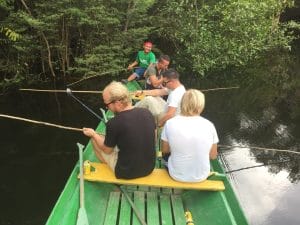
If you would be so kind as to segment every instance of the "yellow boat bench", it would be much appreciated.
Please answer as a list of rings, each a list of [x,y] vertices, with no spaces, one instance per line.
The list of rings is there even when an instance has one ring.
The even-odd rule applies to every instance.
[[[225,190],[224,182],[220,180],[207,180],[200,182],[195,183],[181,182],[176,181],[171,178],[168,173],[166,169],[157,168],[153,170],[153,172],[149,176],[133,179],[117,179],[114,174],[111,170],[107,165],[108,164],[90,162],[91,170],[89,174],[84,173],[84,179],[90,181],[112,183],[124,185],[134,185],[156,187],[163,188],[186,189],[191,189],[209,191],[220,191]]]

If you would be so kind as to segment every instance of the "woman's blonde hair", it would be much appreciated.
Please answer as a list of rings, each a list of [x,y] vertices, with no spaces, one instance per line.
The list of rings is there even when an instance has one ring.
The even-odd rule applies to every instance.
[[[122,83],[114,81],[113,81],[108,85],[107,85],[103,91],[107,91],[110,97],[110,102],[114,101],[118,101],[122,102],[122,104],[126,105],[126,106],[132,103],[130,94],[128,90]]]
[[[180,108],[181,106],[181,115],[186,116],[191,116],[200,115],[202,112],[204,108],[205,104],[205,98],[204,94],[200,91],[195,89],[190,89],[186,91],[182,98]]]

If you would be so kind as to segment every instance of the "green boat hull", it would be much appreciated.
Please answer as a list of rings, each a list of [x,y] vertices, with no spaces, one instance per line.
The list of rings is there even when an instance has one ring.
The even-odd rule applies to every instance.
[[[225,187],[225,191],[218,192],[154,188],[130,186],[124,187],[134,202],[140,212],[148,224],[158,225],[161,224],[172,225],[187,224],[187,220],[194,220],[189,224],[204,225],[247,225],[248,223],[230,183],[226,176],[217,176],[210,179],[216,179],[223,180]],[[116,185],[103,183],[89,182],[85,181],[85,207],[90,225],[120,225],[141,224],[135,215],[123,194]],[[79,201],[79,181],[78,177],[79,169],[79,161],[75,166],[66,184],[47,221],[46,225],[76,225],[78,213],[80,206]],[[93,152],[90,141],[84,150],[84,160],[98,161]],[[213,160],[211,163],[213,170],[221,174],[224,173],[221,164],[218,160]],[[139,84],[135,82],[131,82],[127,85],[130,90],[140,89]],[[97,128],[97,131],[103,132],[106,127],[101,122]],[[191,213],[191,217],[186,218],[184,213],[188,211]]]

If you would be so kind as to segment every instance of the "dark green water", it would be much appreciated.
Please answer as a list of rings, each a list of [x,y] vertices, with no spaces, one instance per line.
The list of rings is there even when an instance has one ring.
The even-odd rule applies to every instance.
[[[232,147],[218,149],[227,172],[247,167],[254,167],[229,173],[242,206],[250,223],[254,225],[291,225],[300,224],[300,218],[298,214],[300,206],[300,186],[299,182],[300,155],[270,151],[254,150],[250,146],[258,146],[267,148],[286,149],[299,151],[300,143],[300,94],[298,90],[288,92],[271,97],[269,88],[260,84],[259,88],[254,89],[246,85],[238,89],[205,92],[206,96],[206,107],[204,115],[216,125],[220,140],[220,144],[234,146],[244,146],[248,148]],[[24,122],[0,118],[0,126],[1,132],[0,141],[1,145],[0,166],[1,175],[0,192],[0,225],[39,225],[45,223],[78,158],[76,142],[85,144],[89,141],[80,132],[63,130]],[[1,99],[0,113],[7,114],[74,127],[96,127],[98,120],[70,97],[65,94],[58,94],[56,99],[54,94],[18,92]],[[76,94],[84,103],[100,114],[99,107],[103,104],[100,96]],[[86,87],[78,87],[77,89],[101,90],[107,82],[102,79],[95,79]],[[187,80],[183,83],[188,87],[201,88],[213,88],[215,83],[209,83]]]

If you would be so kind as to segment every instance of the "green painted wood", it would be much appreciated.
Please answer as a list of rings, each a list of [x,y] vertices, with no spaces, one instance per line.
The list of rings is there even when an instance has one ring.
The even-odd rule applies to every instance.
[[[182,199],[180,195],[171,195],[171,201],[173,210],[174,220],[174,225],[181,225],[186,223],[186,221],[184,213],[184,209]]]
[[[239,225],[248,225],[247,221],[232,187],[229,178],[225,177],[214,177],[210,179],[219,179],[223,181],[226,189],[222,194],[218,192],[193,191],[189,191],[177,189],[173,189],[173,194],[180,194],[186,208],[191,211],[194,222],[198,225],[232,225],[235,223]],[[75,225],[79,208],[79,181],[77,177],[78,173],[78,162],[74,168],[64,188],[47,221],[46,225]],[[115,185],[89,182],[85,182],[85,189],[86,209],[89,219],[90,225],[103,225],[109,202],[110,192],[115,191]],[[161,210],[161,217],[164,222],[158,225],[170,224],[164,221],[168,221],[171,225],[173,221],[170,202],[164,199],[166,197],[159,197],[158,205]],[[92,161],[98,162],[89,141],[84,154],[85,159]],[[211,161],[212,169],[220,173],[224,173],[221,162],[217,160]],[[129,90],[133,91],[140,88],[137,82],[133,81],[128,86]],[[159,195],[161,192],[161,188],[151,188],[148,190]],[[96,130],[101,133],[105,127],[103,123],[100,123]],[[135,186],[127,188],[130,193],[139,189]],[[147,215],[149,209],[147,204]]]
[[[109,200],[110,192],[114,190],[114,185],[108,184],[104,184],[89,182],[85,182],[85,207],[87,212],[90,225],[101,225],[104,223],[105,215],[107,207]]]
[[[178,195],[183,193],[185,191],[181,189],[173,189],[173,193]]]
[[[149,191],[149,186],[139,186],[138,189],[140,191],[146,192]]]
[[[232,214],[227,213],[229,212],[233,212],[229,205],[225,205],[223,201],[223,193],[221,192],[211,193],[213,192],[200,192],[188,191],[182,195],[182,199],[187,210],[189,210],[192,214],[193,219],[195,224],[206,225],[208,220],[210,225],[236,225],[236,217]],[[240,225],[246,225],[241,219],[237,224]]]
[[[140,191],[135,191],[134,194],[134,199],[133,201],[141,216],[145,221],[145,193]],[[133,225],[139,225],[141,224],[135,214],[136,213],[133,213],[132,224]]]
[[[117,225],[130,225],[131,215],[132,210],[131,209],[130,205],[127,200],[125,196],[123,195],[122,194],[121,202],[121,206],[119,216],[119,224]]]
[[[155,192],[148,192],[146,193],[147,199],[147,224],[150,225],[159,225],[159,207],[158,194]]]
[[[172,194],[172,189],[170,188],[161,188],[161,192],[165,194]]]
[[[126,186],[125,185],[123,186],[127,188],[125,189],[129,191],[129,192],[133,192],[138,190],[138,186],[134,185],[130,185]]]
[[[150,191],[153,192],[161,192],[161,188],[157,187],[150,187]]]
[[[172,217],[172,213],[171,206],[170,197],[169,195],[161,194],[160,197],[160,203],[161,221],[161,225],[172,225],[173,223]]]
[[[106,212],[105,217],[104,225],[115,225],[117,221],[118,213],[119,204],[120,200],[120,192],[111,192],[110,194],[109,201],[108,203]]]

